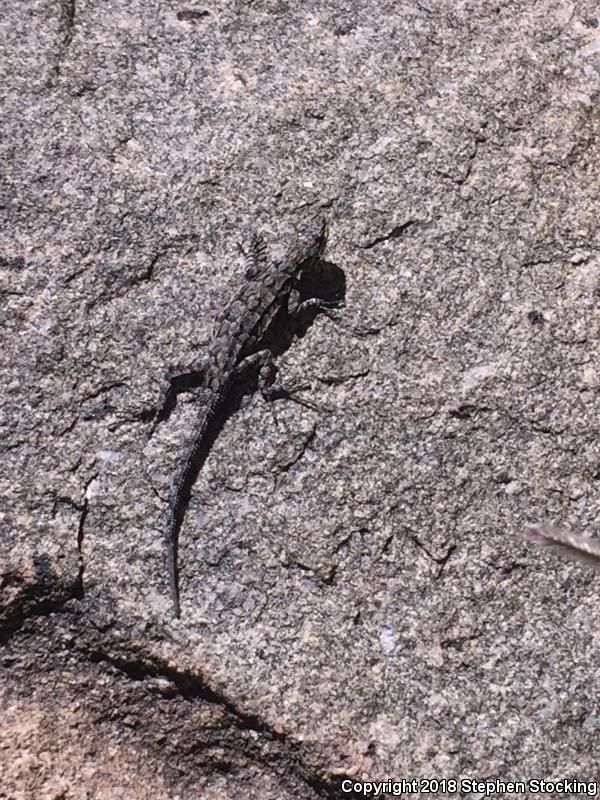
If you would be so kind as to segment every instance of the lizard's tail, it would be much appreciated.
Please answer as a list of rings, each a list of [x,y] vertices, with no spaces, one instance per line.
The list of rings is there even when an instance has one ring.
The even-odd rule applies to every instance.
[[[167,561],[170,591],[175,617],[179,620],[181,612],[180,603],[178,557],[179,533],[195,477],[199,468],[199,462],[208,421],[214,409],[212,405],[203,413],[204,421],[173,484],[175,488],[172,497],[166,542],[167,552]]]
[[[177,516],[175,512],[175,501],[171,509],[170,518],[167,535],[167,561],[170,591],[174,614],[178,620],[181,614],[179,588],[178,556],[178,535],[180,525],[177,520]]]
[[[175,616],[178,620],[181,614],[179,584],[178,554],[179,534],[187,502],[191,489],[190,485],[194,471],[194,463],[197,448],[195,446],[188,456],[183,467],[176,480],[174,492],[170,507],[170,513],[167,531],[167,561],[170,591]]]

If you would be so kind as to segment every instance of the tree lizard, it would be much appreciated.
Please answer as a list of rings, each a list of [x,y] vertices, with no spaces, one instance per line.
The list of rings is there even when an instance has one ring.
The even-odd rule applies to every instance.
[[[300,302],[298,287],[302,273],[316,264],[322,256],[327,241],[328,229],[324,221],[319,232],[306,244],[297,246],[280,261],[272,262],[268,258],[264,241],[260,235],[254,234],[248,260],[246,281],[234,295],[217,320],[215,332],[200,372],[203,377],[201,393],[203,402],[197,416],[193,432],[174,480],[170,503],[166,542],[170,589],[175,616],[180,617],[180,601],[177,558],[179,533],[192,484],[195,478],[197,457],[208,435],[212,421],[235,381],[248,369],[261,368],[261,372],[271,362],[272,354],[269,349],[259,349],[261,340],[280,309],[284,308],[294,316],[309,308],[333,308],[339,303],[313,298]]]

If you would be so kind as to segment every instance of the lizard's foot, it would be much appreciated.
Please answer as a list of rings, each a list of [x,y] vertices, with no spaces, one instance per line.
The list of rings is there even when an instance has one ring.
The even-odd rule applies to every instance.
[[[298,384],[288,388],[279,383],[274,382],[261,388],[261,393],[264,399],[271,404],[276,400],[283,399],[288,400],[304,407],[319,411],[325,410],[324,408],[309,400],[299,397],[296,393],[312,389],[312,384],[308,383]]]

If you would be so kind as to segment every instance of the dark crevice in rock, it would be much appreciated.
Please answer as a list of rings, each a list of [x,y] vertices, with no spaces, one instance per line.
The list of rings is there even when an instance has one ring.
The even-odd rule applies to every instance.
[[[235,717],[240,727],[282,742],[287,740],[286,736],[272,729],[256,716],[243,711],[237,707],[221,693],[207,686],[201,678],[188,672],[180,671],[154,660],[140,658],[111,655],[99,649],[88,649],[83,647],[79,649],[94,663],[104,663],[109,664],[132,679],[138,681],[150,678],[163,678],[169,680],[177,689],[178,695],[190,700],[196,699],[220,706]]]
[[[210,12],[207,10],[185,9],[177,12],[177,19],[181,21],[188,21],[193,22],[202,18],[210,15]]]
[[[176,687],[177,693],[172,697],[182,697],[188,700],[205,702],[220,707],[233,719],[238,730],[246,730],[260,736],[263,741],[274,743],[283,748],[281,755],[285,757],[298,777],[314,791],[318,797],[329,798],[351,797],[353,795],[341,792],[341,783],[345,776],[338,776],[335,781],[325,779],[306,767],[301,762],[301,745],[287,735],[275,730],[257,716],[243,711],[220,692],[207,686],[201,678],[188,672],[180,671],[154,660],[140,658],[110,655],[98,648],[79,647],[79,650],[94,663],[108,664],[134,681],[162,678],[167,680]]]
[[[418,223],[418,220],[410,219],[403,223],[395,226],[394,226],[390,232],[376,238],[361,247],[366,250],[371,249],[381,243],[392,239],[401,237],[403,233]]]
[[[114,611],[93,604],[75,609],[59,609],[48,602],[38,610],[45,618],[57,611],[53,618],[38,620],[14,636],[0,660],[6,676],[26,667],[20,682],[37,681],[31,669],[37,663],[43,672],[41,699],[52,714],[52,705],[43,689],[48,689],[60,708],[80,707],[79,694],[90,689],[85,705],[89,719],[79,718],[81,733],[88,742],[96,735],[104,740],[108,736],[115,747],[140,747],[145,759],[154,755],[160,760],[159,769],[171,787],[186,796],[193,785],[194,792],[216,773],[231,774],[236,781],[241,774],[269,776],[280,785],[285,797],[308,798],[341,798],[355,796],[341,790],[341,782],[350,776],[337,774],[333,780],[319,774],[320,755],[316,744],[310,749],[290,736],[275,730],[256,716],[242,711],[220,692],[208,687],[200,677],[167,666],[159,660],[136,653],[121,634],[116,638],[106,633],[114,623]],[[59,727],[57,734],[69,741],[68,731]],[[95,731],[89,729],[90,719]]]
[[[68,48],[72,40],[74,32],[75,10],[75,0],[61,0],[61,18],[60,27],[63,34],[63,41],[62,43],[63,51]]]
[[[77,580],[77,592],[75,595],[78,599],[82,599],[84,595],[83,576],[85,569],[85,564],[83,556],[83,547],[85,524],[89,508],[87,496],[84,496],[84,499],[79,519],[77,538],[77,546],[79,554],[79,568]],[[92,481],[93,477],[87,485]]]
[[[62,61],[73,39],[74,31],[76,8],[75,0],[60,0],[59,7],[58,34],[60,38],[53,66],[51,68],[47,83],[48,88],[53,88],[60,76]]]

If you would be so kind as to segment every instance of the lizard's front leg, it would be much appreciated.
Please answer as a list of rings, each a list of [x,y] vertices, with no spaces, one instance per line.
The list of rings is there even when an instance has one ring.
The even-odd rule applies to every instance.
[[[266,395],[270,394],[270,388],[272,387],[276,371],[274,364],[272,352],[268,348],[264,348],[243,358],[237,366],[235,370],[234,379],[238,380],[242,378],[250,372],[258,372],[258,384],[261,391],[266,398],[269,399]]]
[[[132,421],[151,422],[152,426],[148,439],[152,436],[158,424],[167,418],[175,405],[177,395],[184,391],[194,391],[201,386],[205,369],[205,362],[201,361],[190,365],[179,364],[165,368],[161,372],[161,378],[157,382],[159,386],[156,398],[149,402],[128,403],[125,408],[119,409],[118,414],[122,420],[119,424]]]
[[[197,390],[202,384],[206,363],[203,359],[191,364],[183,364],[179,363],[166,368],[163,373],[158,396],[153,404],[146,412],[147,419],[152,421],[152,434],[158,424],[168,418],[176,403],[177,396],[184,391]]]
[[[293,287],[288,295],[287,312],[292,319],[297,319],[308,312],[313,312],[317,313],[322,312],[327,314],[330,318],[332,316],[326,312],[342,307],[343,305],[343,300],[327,300],[317,297],[312,297],[302,301],[300,298],[300,293],[297,287]]]

